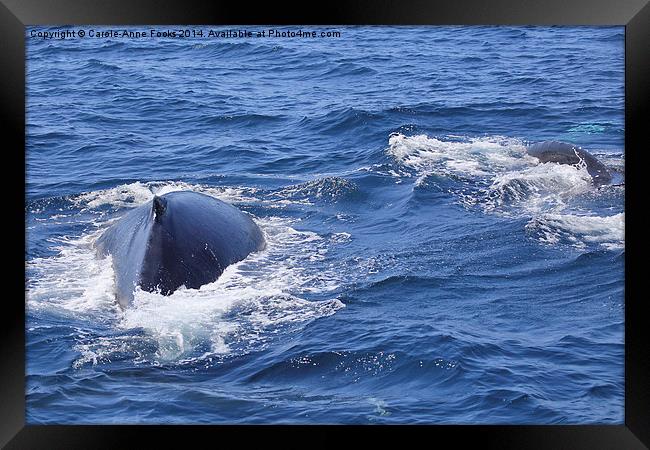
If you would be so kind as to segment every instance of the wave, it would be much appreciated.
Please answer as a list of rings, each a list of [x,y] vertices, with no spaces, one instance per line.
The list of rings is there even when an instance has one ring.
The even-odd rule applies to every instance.
[[[286,187],[273,194],[286,199],[301,200],[309,202],[310,199],[320,199],[331,202],[336,201],[341,198],[353,194],[359,190],[355,183],[340,177],[326,177],[303,183]]]
[[[360,64],[349,62],[338,62],[331,66],[327,70],[320,74],[320,76],[327,77],[331,76],[334,77],[343,76],[366,75],[373,75],[377,73],[375,69]]]
[[[98,71],[98,70],[115,72],[121,70],[121,67],[117,66],[118,65],[108,63],[97,59],[92,58],[87,61],[87,63],[79,69],[83,70]]]
[[[218,125],[225,124],[230,126],[235,125],[240,125],[245,126],[269,123],[279,122],[285,119],[281,116],[250,113],[245,114],[239,114],[210,116],[203,119],[203,122],[208,125]]]
[[[318,116],[310,117],[304,117],[299,121],[298,126],[311,129],[320,133],[335,134],[353,129],[357,129],[361,127],[368,127],[383,116],[381,112],[373,112],[361,109],[349,107],[350,108],[337,109]]]

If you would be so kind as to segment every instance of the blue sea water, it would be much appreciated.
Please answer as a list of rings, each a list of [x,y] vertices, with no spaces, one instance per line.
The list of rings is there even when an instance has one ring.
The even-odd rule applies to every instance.
[[[549,424],[624,423],[624,28],[616,27],[425,27],[336,27],[341,38],[123,38],[37,39],[27,29],[27,194],[26,205],[27,423],[54,423],[310,423]],[[251,214],[267,236],[268,248],[231,267],[215,282],[200,289],[181,289],[170,296],[138,291],[133,306],[123,310],[115,304],[111,260],[96,257],[92,242],[110,223],[155,194],[187,189],[215,196]],[[615,184],[595,188],[584,167],[541,163],[525,154],[525,144],[547,139],[576,143],[597,156],[615,173]]]

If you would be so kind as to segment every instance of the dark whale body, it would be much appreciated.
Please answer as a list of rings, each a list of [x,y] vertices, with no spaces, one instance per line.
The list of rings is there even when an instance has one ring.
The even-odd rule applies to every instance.
[[[164,194],[129,212],[100,236],[95,245],[100,255],[111,255],[116,279],[116,297],[122,308],[131,303],[136,285],[149,292],[157,291],[168,296],[181,286],[196,288],[216,280],[228,265],[242,260],[251,253],[265,248],[265,242],[262,232],[248,216],[236,208],[212,197],[195,192],[183,191]]]
[[[586,165],[587,171],[592,177],[594,184],[599,185],[610,183],[613,177],[605,166],[591,154],[579,147],[571,144],[554,141],[544,141],[527,147],[527,153],[532,156],[536,157],[541,163],[552,162],[562,164],[572,165],[579,164],[582,160]]]

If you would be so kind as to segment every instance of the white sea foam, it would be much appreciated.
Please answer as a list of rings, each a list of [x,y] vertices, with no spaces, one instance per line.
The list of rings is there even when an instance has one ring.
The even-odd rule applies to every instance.
[[[428,175],[487,176],[506,170],[514,170],[535,164],[536,159],[527,155],[523,142],[515,139],[498,136],[493,136],[468,139],[464,141],[445,141],[423,135],[407,136],[400,134],[394,134],[389,137],[388,153],[393,156],[398,163],[415,170],[420,175]]]
[[[351,238],[351,234],[346,232],[342,232],[338,233],[334,233],[330,238],[331,242],[338,243],[343,244],[341,243],[346,243],[350,242]]]
[[[123,207],[137,206],[150,200],[156,195],[162,195],[169,192],[189,190],[206,194],[230,203],[239,203],[255,201],[255,188],[212,187],[176,181],[167,181],[163,182],[149,182],[145,183],[137,182],[117,186],[112,188],[84,193],[74,198],[74,202],[80,207],[94,209],[102,206]]]
[[[596,244],[608,249],[624,248],[624,212],[610,216],[601,217],[595,216],[583,216],[567,214],[544,214],[530,220],[526,226],[527,230],[537,235],[540,241],[549,244],[554,244],[565,242],[578,248],[583,248],[590,244]]]
[[[484,206],[489,210],[499,210],[499,208],[517,206],[530,213],[561,209],[565,207],[567,200],[580,194],[587,192],[593,188],[591,177],[584,166],[561,165],[554,163],[543,163],[521,170],[512,171],[495,175],[488,189]],[[500,212],[505,212],[509,209],[504,209]]]
[[[47,308],[56,313],[72,313],[85,316],[100,317],[105,313],[114,315],[118,310],[113,293],[114,283],[114,275],[110,258],[98,258],[92,248],[92,244],[98,235],[97,231],[76,239],[58,239],[53,249],[60,253],[55,257],[35,258],[27,263],[28,276],[27,291],[27,308]]]

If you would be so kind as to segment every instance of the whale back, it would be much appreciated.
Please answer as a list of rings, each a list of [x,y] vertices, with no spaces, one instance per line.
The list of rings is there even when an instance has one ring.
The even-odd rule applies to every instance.
[[[601,162],[588,152],[580,147],[571,144],[555,141],[545,141],[531,145],[527,149],[527,153],[531,156],[536,157],[540,162],[544,163],[551,162],[561,164],[574,165],[578,164],[583,160],[586,165],[587,171],[591,176],[595,184],[602,184],[609,183],[612,178],[610,173],[606,167]]]
[[[182,191],[165,194],[131,211],[104,232],[96,242],[97,249],[102,255],[111,254],[116,275],[116,297],[123,307],[132,301],[135,287],[139,286],[144,290],[169,295],[181,286],[196,288],[216,280],[228,265],[242,260],[252,252],[264,249],[265,243],[262,232],[248,216],[236,208],[212,197],[200,193]]]

